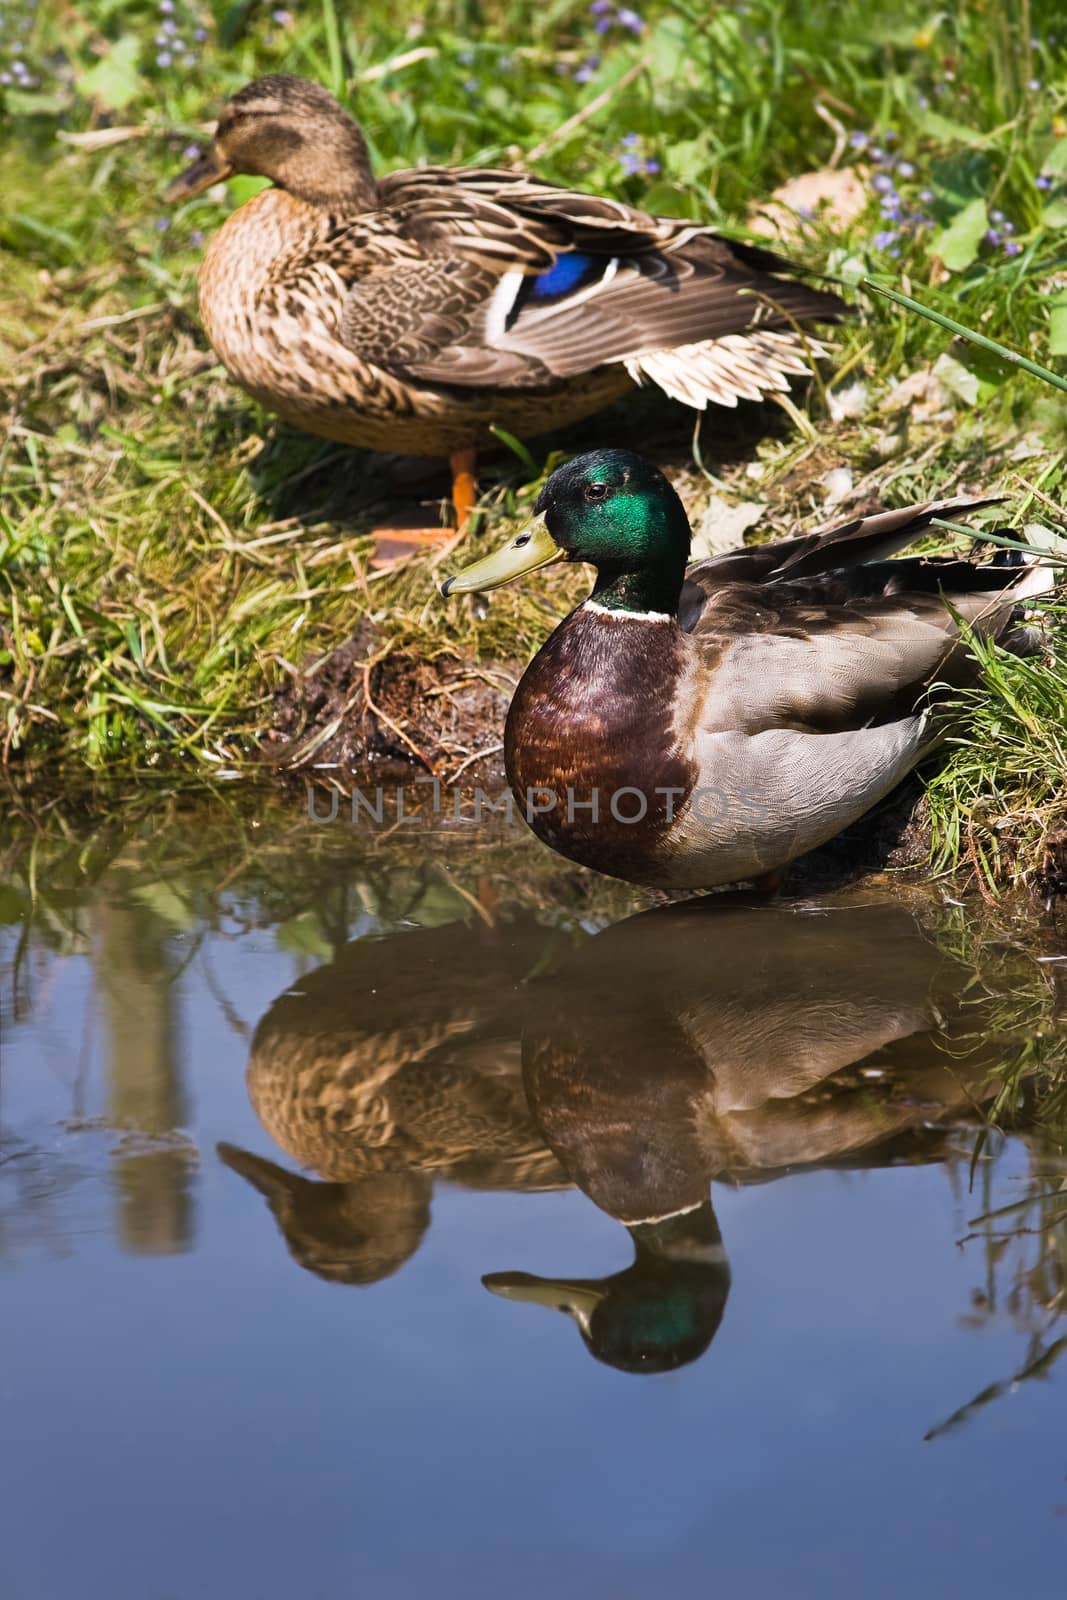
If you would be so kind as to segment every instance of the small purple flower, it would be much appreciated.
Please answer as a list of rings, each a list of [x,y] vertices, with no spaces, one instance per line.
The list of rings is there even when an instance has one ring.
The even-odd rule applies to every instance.
[[[661,169],[661,164],[657,159],[653,158],[645,162],[645,171],[647,175],[653,176],[660,173]]]
[[[190,235],[190,242],[195,246],[199,246],[203,243],[204,235],[203,231],[199,229],[194,229]]]
[[[594,25],[594,31],[599,35],[605,35],[610,29],[612,24],[610,18],[603,16],[598,17]]]
[[[887,195],[895,194],[895,186],[891,177],[885,174],[876,174],[872,181],[872,187],[878,192]]]
[[[11,74],[5,71],[0,71],[0,86],[5,87],[12,85],[12,79]]]
[[[1011,239],[1006,242],[1004,247],[1006,256],[1013,257],[1019,255],[1023,247],[1017,240]]]
[[[885,150],[879,146],[872,145],[869,150],[869,154],[871,159],[876,162],[881,162],[885,160]]]
[[[475,51],[470,49],[466,49],[458,52],[456,58],[458,63],[465,66],[471,65],[475,59]]]
[[[928,188],[924,188],[919,193],[919,198],[922,203],[927,204],[932,204],[935,199],[934,191]]]
[[[869,138],[867,134],[859,130],[855,130],[850,136],[849,141],[850,146],[855,149],[861,151],[865,150],[869,143]]]
[[[182,150],[182,158],[187,161],[197,160],[203,153],[200,147],[195,144],[189,144]]]
[[[631,152],[624,152],[620,157],[620,164],[624,174],[628,176],[634,176],[642,169],[641,157]]]
[[[929,108],[929,98],[923,94],[919,94],[916,99],[916,104],[920,110],[925,110]]]
[[[174,0],[159,0],[158,10],[165,15],[169,15],[173,13],[175,9]]]
[[[165,50],[159,52],[156,57],[156,65],[162,69],[169,68],[173,62],[173,57],[170,52]]]
[[[994,224],[999,224],[1003,223],[1005,219],[1005,215],[1003,211],[999,209],[994,209],[989,213],[990,221]]]
[[[614,0],[593,0],[589,8],[592,15],[599,16],[606,14],[614,10]]]
[[[885,143],[891,143],[896,142],[898,135],[894,129],[885,129],[882,136]]]
[[[895,221],[901,221],[904,215],[902,206],[898,198],[883,200],[880,209],[880,213],[886,220]]]
[[[208,37],[208,30],[203,27],[198,27],[194,30],[193,37],[196,42],[201,43],[206,41]]]
[[[575,73],[575,81],[580,84],[586,84],[592,80],[600,66],[600,58],[596,56],[589,56]]]
[[[292,24],[293,20],[292,14],[287,10],[283,8],[279,8],[272,11],[271,16],[274,23],[278,26],[283,28],[288,27]]]
[[[1002,234],[996,230],[991,228],[986,233],[984,237],[984,242],[993,247],[999,246],[1002,242]]]
[[[906,160],[900,160],[896,166],[896,172],[898,177],[905,180],[909,180],[915,177],[916,173],[916,169],[912,163]]]
[[[1036,93],[1040,91],[1042,87],[1040,80],[1033,78],[1029,80],[1027,87],[1029,91],[1033,93]]]
[[[467,78],[463,84],[463,88],[467,93],[472,94],[476,92],[480,87],[477,79],[473,78]]]
[[[897,230],[882,230],[874,235],[872,242],[874,249],[881,251],[886,250],[895,244],[899,236]]]
[[[1039,175],[1035,180],[1035,185],[1038,190],[1047,191],[1052,189],[1054,180],[1050,176],[1044,175]]]
[[[620,141],[623,148],[630,149],[635,148],[639,143],[639,134],[632,132],[623,135]]]
[[[627,7],[621,7],[616,14],[616,21],[624,29],[635,35],[640,35],[644,30],[644,22],[638,13]]]
[[[159,233],[164,233],[171,227],[170,219],[165,217],[160,217],[155,220],[154,227],[155,231]]]
[[[1009,236],[1015,233],[1015,226],[1013,222],[1009,220],[1004,220],[1002,227],[1002,230],[1005,236]]]

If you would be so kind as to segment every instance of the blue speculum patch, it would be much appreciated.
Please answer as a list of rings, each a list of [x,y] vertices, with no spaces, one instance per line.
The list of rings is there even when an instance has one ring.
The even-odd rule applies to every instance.
[[[559,256],[551,268],[534,279],[528,295],[531,300],[543,301],[562,297],[595,281],[605,270],[606,263],[604,258],[591,256],[580,252],[571,252]]]

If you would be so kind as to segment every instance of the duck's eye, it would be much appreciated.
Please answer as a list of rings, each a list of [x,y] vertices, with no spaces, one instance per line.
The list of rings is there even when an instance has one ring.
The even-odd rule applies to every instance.
[[[608,492],[608,484],[601,482],[593,482],[586,485],[584,493],[587,500],[597,503],[602,502],[607,498]]]

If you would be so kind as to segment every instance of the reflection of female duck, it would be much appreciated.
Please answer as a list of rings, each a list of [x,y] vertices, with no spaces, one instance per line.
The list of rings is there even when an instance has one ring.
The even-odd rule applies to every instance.
[[[316,970],[276,1000],[256,1029],[248,1071],[249,1096],[266,1130],[289,1156],[328,1179],[323,1184],[231,1146],[220,1146],[221,1157],[265,1195],[295,1258],[310,1270],[339,1281],[366,1283],[387,1276],[415,1251],[428,1224],[433,1175],[474,1187],[536,1190],[555,1187],[565,1181],[528,1111],[522,1081],[515,987],[545,956],[554,936],[529,919],[495,929],[451,925],[407,933],[398,939],[356,941],[334,963]]]
[[[705,901],[661,909],[617,925],[589,943],[553,983],[550,1020],[527,1022],[523,1066],[531,1109],[566,1173],[598,1206],[627,1225],[636,1255],[628,1271],[605,1279],[540,1279],[518,1273],[491,1274],[485,1285],[503,1296],[562,1309],[574,1318],[591,1353],[626,1370],[664,1370],[700,1355],[718,1328],[730,1279],[707,1194],[712,1177],[747,1184],[802,1168],[928,1159],[938,1146],[926,1130],[981,1097],[981,1080],[996,1047],[964,1041],[977,1020],[952,1005],[967,972],[938,953],[906,911],[891,905],[843,906],[819,915],[778,907],[712,907]],[[528,1009],[532,1019],[550,1012],[544,1004]]]

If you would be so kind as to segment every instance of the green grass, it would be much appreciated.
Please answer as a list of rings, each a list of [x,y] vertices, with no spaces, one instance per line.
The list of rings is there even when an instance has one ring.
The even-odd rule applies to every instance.
[[[205,344],[196,319],[195,272],[203,241],[226,213],[206,196],[166,215],[158,195],[227,93],[264,70],[301,71],[341,90],[365,126],[377,165],[506,162],[532,152],[542,175],[743,233],[760,205],[789,177],[828,166],[866,168],[867,206],[842,229],[811,218],[788,249],[854,286],[868,273],[1060,373],[1067,345],[1067,35],[1058,3],[977,2],[940,12],[909,2],[880,15],[858,1],[645,4],[639,34],[616,22],[601,36],[585,0],[534,7],[505,0],[294,4],[288,21],[266,4],[175,0],[170,19],[145,0],[26,7],[13,0],[0,21],[0,72],[26,80],[0,89],[0,406],[9,425],[0,454],[0,757],[11,768],[105,774],[244,767],[269,721],[271,693],[312,656],[337,645],[369,614],[386,644],[515,658],[535,648],[567,593],[565,577],[501,595],[486,617],[437,603],[423,562],[388,577],[369,574],[367,531],[389,497],[378,462],[281,429],[230,384]],[[741,423],[718,413],[703,423],[700,452],[735,498],[764,500],[772,531],[823,513],[820,478],[839,465],[888,502],[975,489],[1012,495],[1010,522],[1059,528],[1067,406],[1033,378],[889,305],[859,296],[857,319],[840,333],[827,384],[796,395],[803,426],[790,428],[773,408]],[[989,658],[988,695],[971,706],[980,754],[958,745],[931,791],[940,862],[977,854],[984,881],[1029,866],[1067,788],[1058,731],[1066,713],[1062,672]],[[495,538],[530,500],[534,472],[507,454],[484,470],[484,527]],[[586,438],[633,439],[641,400],[565,440],[524,441],[538,471]],[[872,180],[890,161],[906,208],[930,219],[891,240]],[[937,406],[882,409],[896,383],[936,362],[944,388]],[[664,406],[650,435],[667,462],[685,467],[692,417]],[[680,485],[698,517],[708,486],[690,466]],[[984,240],[998,213],[1013,227],[1010,250]],[[882,144],[882,163],[849,141],[853,133]],[[154,41],[171,19],[185,45]],[[250,180],[236,180],[227,205],[246,197]],[[1055,756],[1060,783],[1039,776]]]

